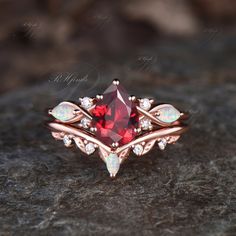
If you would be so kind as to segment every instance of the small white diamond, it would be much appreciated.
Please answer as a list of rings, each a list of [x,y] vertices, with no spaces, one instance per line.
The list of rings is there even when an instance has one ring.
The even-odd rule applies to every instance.
[[[143,150],[143,146],[140,144],[138,144],[134,146],[133,151],[136,155],[140,156],[142,154]]]
[[[63,138],[64,145],[67,147],[69,147],[72,143],[72,141],[68,135],[65,135]]]
[[[84,129],[85,127],[85,129],[89,127],[90,123],[90,120],[89,119],[85,117],[86,118],[81,119],[80,124],[81,124]]]
[[[89,156],[91,154],[95,151],[95,147],[93,143],[89,143],[87,144],[86,144],[85,148],[86,152]]]
[[[149,110],[151,107],[151,103],[149,99],[147,98],[143,98],[145,99],[141,99],[140,103],[140,107],[145,110]]]
[[[164,150],[167,144],[167,143],[166,139],[161,139],[158,143],[158,145],[160,149],[160,150]]]
[[[151,124],[151,120],[146,118],[145,118],[141,120],[141,126],[143,130],[148,130],[152,125]]]
[[[92,107],[93,103],[92,104],[92,99],[88,97],[85,97],[81,99],[81,106],[86,109],[90,109],[88,108]]]
[[[106,156],[105,163],[106,161],[106,165],[111,177],[115,177],[118,171],[119,171],[120,165],[120,161],[118,156],[116,155],[118,154],[112,153],[107,157]]]

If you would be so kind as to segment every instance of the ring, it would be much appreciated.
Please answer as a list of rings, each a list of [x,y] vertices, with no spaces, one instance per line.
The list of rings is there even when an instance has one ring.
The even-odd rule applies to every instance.
[[[86,97],[80,98],[78,102],[74,103],[65,101],[61,103],[52,109],[49,109],[48,113],[52,119],[46,125],[51,131],[52,136],[58,140],[63,140],[66,147],[71,147],[75,145],[83,152],[90,155],[97,150],[101,159],[105,162],[108,171],[111,177],[115,177],[119,169],[121,164],[129,155],[131,151],[139,157],[149,152],[157,142],[159,149],[164,150],[167,144],[172,144],[176,142],[182,133],[186,131],[188,127],[185,123],[189,115],[180,111],[170,104],[155,104],[154,99],[144,98],[137,98],[134,96],[129,96],[125,89],[121,86],[119,80],[115,79],[102,95],[98,95],[94,98]]]

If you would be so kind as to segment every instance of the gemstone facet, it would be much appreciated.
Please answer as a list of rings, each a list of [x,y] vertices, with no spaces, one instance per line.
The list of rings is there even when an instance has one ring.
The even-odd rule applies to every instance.
[[[105,159],[106,165],[107,168],[109,172],[111,177],[115,177],[118,171],[119,171],[120,165],[119,156],[118,158],[117,154],[113,153],[109,153],[111,154]]]
[[[122,86],[118,84],[113,84],[104,92],[102,100],[98,101],[95,107],[92,112],[93,117],[92,126],[96,127],[97,130],[95,134],[101,141],[110,146],[114,143],[121,145],[128,143],[134,139],[136,135],[134,129],[138,127],[139,117],[137,109],[135,103],[129,100],[129,96]]]

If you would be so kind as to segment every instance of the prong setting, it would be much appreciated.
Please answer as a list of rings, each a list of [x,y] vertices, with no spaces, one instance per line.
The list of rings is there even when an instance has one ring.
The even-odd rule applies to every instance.
[[[97,128],[95,127],[90,127],[90,131],[94,133],[95,132],[97,131]]]
[[[78,115],[80,112],[81,111],[77,109],[73,111],[74,116],[75,115]]]
[[[136,101],[136,97],[134,95],[130,95],[132,96],[129,96],[129,100],[133,102]]]
[[[115,148],[116,148],[120,145],[119,144],[118,142],[114,142],[113,144],[112,142],[112,147]]]
[[[113,82],[114,85],[119,85],[120,81],[118,79],[114,79]]]
[[[134,131],[137,135],[138,134],[141,132],[141,128],[139,127],[140,128],[135,128]]]
[[[97,95],[96,96],[97,101],[98,100],[102,100],[103,99],[103,95],[99,94]]]
[[[156,101],[154,99],[149,99],[150,103],[152,104]]]

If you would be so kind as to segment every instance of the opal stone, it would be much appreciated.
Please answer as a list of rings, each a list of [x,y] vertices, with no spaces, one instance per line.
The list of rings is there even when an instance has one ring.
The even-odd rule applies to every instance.
[[[113,153],[112,153],[105,159],[106,165],[106,166],[109,172],[111,177],[115,177],[115,176],[119,170],[120,166],[119,156],[118,158],[117,154]]]
[[[75,114],[73,113],[75,108],[73,107],[75,106],[73,106],[68,103],[60,103],[60,104],[56,106],[56,107],[52,109],[51,114],[57,119],[61,121],[65,121],[63,122],[70,120],[75,117]]]
[[[158,110],[159,114],[157,117],[157,118],[163,122],[167,123],[171,123],[179,119],[180,115],[180,112],[175,108],[171,105],[168,105],[164,106]]]

